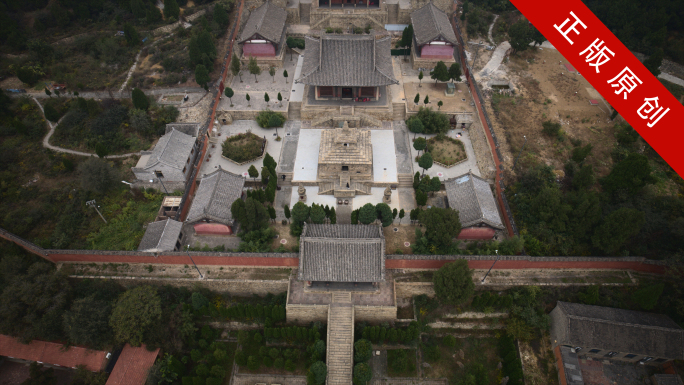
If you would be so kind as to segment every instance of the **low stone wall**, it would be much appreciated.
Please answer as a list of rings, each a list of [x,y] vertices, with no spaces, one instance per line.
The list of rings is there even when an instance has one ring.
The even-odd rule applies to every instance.
[[[275,294],[281,293],[288,290],[288,284],[289,280],[240,280],[184,278],[142,277],[112,276],[87,276],[73,275],[69,278],[78,279],[102,279],[113,280],[125,287],[133,287],[143,285],[151,285],[162,286],[167,285],[177,287],[186,287],[191,288],[198,285],[216,292],[228,293],[238,296],[250,296],[254,294],[264,296],[270,293]]]
[[[328,317],[329,305],[310,305],[288,304],[286,306],[286,318],[288,323],[292,323],[305,324],[316,321],[327,322]]]
[[[543,257],[521,256],[501,256],[494,266],[494,270],[519,269],[605,269],[628,270],[658,274],[664,274],[666,269],[666,263],[662,261],[651,260],[641,257]],[[494,256],[478,255],[386,255],[386,269],[438,269],[445,264],[458,259],[466,259],[471,269],[489,269],[495,260]]]
[[[397,316],[397,306],[371,306],[355,305],[354,308],[355,318],[355,322],[359,322],[361,321],[377,323],[386,322],[392,322],[396,320]]]
[[[411,297],[424,294],[434,298],[435,295],[434,286],[432,282],[395,282],[396,297]]]
[[[217,110],[216,117],[220,122],[222,119],[226,119],[226,123],[231,122],[231,123],[236,120],[255,120],[257,115],[263,110]],[[286,119],[288,119],[288,112],[286,108],[284,111],[274,111],[283,114]]]

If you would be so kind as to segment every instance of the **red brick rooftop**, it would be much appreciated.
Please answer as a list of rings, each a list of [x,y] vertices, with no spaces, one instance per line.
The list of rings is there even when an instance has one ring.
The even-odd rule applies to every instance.
[[[47,364],[73,368],[79,365],[84,365],[88,370],[95,371],[103,370],[106,359],[107,352],[87,349],[82,347],[78,347],[72,346],[67,348],[62,344],[35,340],[28,344],[24,344],[16,338],[5,335],[0,335],[0,355],[30,361],[35,361]]]
[[[153,366],[160,349],[159,348],[153,351],[148,351],[143,344],[141,347],[133,347],[128,344],[126,344],[119,357],[105,385],[144,385],[146,381],[149,369]]]

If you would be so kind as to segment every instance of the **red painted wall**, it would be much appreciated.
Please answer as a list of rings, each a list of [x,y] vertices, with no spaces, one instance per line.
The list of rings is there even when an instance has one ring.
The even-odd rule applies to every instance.
[[[174,264],[183,265],[192,263],[187,255],[159,255],[157,258],[152,255],[148,256],[134,255],[105,255],[83,254],[50,254],[49,258],[55,263],[66,262],[137,263],[162,264]],[[298,258],[283,258],[227,256],[217,256],[213,255],[209,256],[193,255],[192,258],[196,264],[201,265],[245,266],[255,266],[294,267],[298,266]]]
[[[453,46],[441,45],[426,45],[421,48],[421,58],[430,59],[436,58],[443,59],[453,59]]]
[[[243,53],[245,57],[253,56],[256,57],[271,57],[275,56],[275,47],[271,44],[257,44],[245,43],[243,46]]]
[[[491,228],[485,227],[480,228],[474,227],[462,229],[457,238],[458,239],[484,240],[491,240],[495,234],[495,230]]]

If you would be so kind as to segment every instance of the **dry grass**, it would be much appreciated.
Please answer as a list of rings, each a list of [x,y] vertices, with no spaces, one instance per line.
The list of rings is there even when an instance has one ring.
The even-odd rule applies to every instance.
[[[405,241],[411,244],[415,243],[415,225],[402,224],[400,225],[393,225],[383,228],[383,232],[385,237],[386,249],[386,254],[396,254],[398,250],[403,254],[412,254],[412,249],[404,245]],[[409,218],[404,218],[404,221],[409,222]],[[393,231],[396,227],[398,231]]]

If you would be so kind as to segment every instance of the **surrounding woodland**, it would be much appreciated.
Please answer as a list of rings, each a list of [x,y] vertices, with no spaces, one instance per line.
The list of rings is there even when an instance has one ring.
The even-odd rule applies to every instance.
[[[615,1],[597,0],[583,0],[586,6],[631,50],[642,53],[648,56],[657,54],[680,64],[684,64],[684,8],[679,0],[663,0],[659,1],[637,0],[619,0]],[[468,34],[478,34],[486,36],[494,14],[499,14],[504,20],[509,17],[505,14],[515,10],[514,5],[507,0],[468,0],[464,19],[468,22]],[[503,23],[501,31],[494,31],[494,33],[506,32],[512,24]]]
[[[142,59],[149,55],[149,66],[156,66],[160,76],[149,77],[137,72],[129,85],[135,86],[170,85],[184,82],[193,77],[197,65],[202,65],[211,73],[216,57],[216,41],[225,34],[233,4],[232,0],[219,1],[189,29],[179,28],[158,44],[153,43],[152,29],[178,21],[182,9],[183,15],[190,15],[213,1],[197,0],[189,8],[187,0],[169,0],[164,13],[151,0],[98,0],[84,1],[62,0],[49,3],[45,0],[25,1],[4,0],[0,4],[0,51],[9,55],[3,55],[0,61],[0,77],[17,76],[23,83],[40,90],[44,87],[43,81],[66,84],[69,90],[116,89],[121,85],[138,52],[143,51]]]
[[[0,205],[3,213],[0,219],[1,227],[17,235],[47,248],[130,250],[136,249],[144,232],[143,226],[154,219],[161,203],[162,196],[158,191],[133,189],[120,182],[133,177],[130,167],[135,165],[135,159],[121,159],[107,160],[97,157],[88,158],[55,152],[42,147],[41,138],[47,133],[46,124],[38,107],[33,100],[26,98],[11,98],[0,92]],[[86,121],[97,121],[106,116],[104,103],[80,99],[54,98],[48,100],[47,105],[56,104],[55,110],[68,105],[67,115],[74,113],[85,116]],[[148,115],[153,113],[125,107],[125,101],[109,104],[109,110],[122,110],[119,125],[108,125],[115,133],[113,137],[120,137],[130,129],[125,127],[129,111],[141,111],[143,116],[149,119]],[[95,200],[101,213],[109,219],[106,225],[92,208],[86,206],[85,201]],[[96,114],[94,118],[80,108],[84,101]],[[82,135],[94,136],[87,126],[81,125]],[[109,151],[99,145],[95,142],[95,151]],[[150,124],[163,124],[158,115]]]

